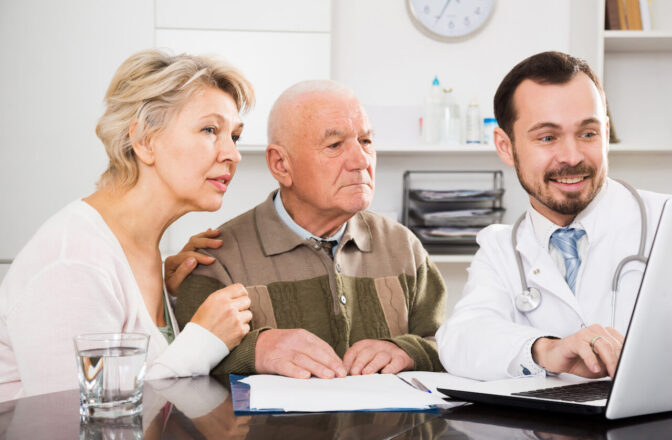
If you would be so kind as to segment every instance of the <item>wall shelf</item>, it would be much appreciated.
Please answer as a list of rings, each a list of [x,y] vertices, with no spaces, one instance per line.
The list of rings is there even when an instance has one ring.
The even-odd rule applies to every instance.
[[[423,153],[424,154],[431,154],[479,153],[496,153],[494,146],[478,144],[466,144],[453,146],[439,145],[429,145],[419,144],[417,145],[375,145],[377,153],[392,154],[404,154],[402,155]],[[241,153],[264,153],[267,146],[253,145],[240,145],[238,148]]]
[[[415,146],[405,145],[401,146],[379,145],[375,146],[377,154],[387,154],[410,155],[421,154],[425,155],[438,154],[496,154],[494,147],[489,145],[465,145],[454,146],[432,145],[419,145]],[[666,145],[649,145],[641,147],[636,147],[631,144],[626,143],[610,144],[610,153],[650,153],[663,152],[672,153],[672,144]],[[267,146],[253,145],[242,145],[238,147],[240,153],[259,154],[264,154]]]
[[[266,145],[238,145],[238,149],[240,153],[249,153],[264,154],[266,149]]]
[[[416,145],[376,145],[376,151],[379,153],[406,154],[428,153],[432,154],[436,153],[441,154],[468,153],[495,153],[496,151],[494,146],[481,144],[465,144],[452,146],[442,145],[429,145],[420,144]]]
[[[668,31],[646,31],[608,30],[604,32],[604,43],[605,51],[610,52],[658,51],[667,51],[672,50],[672,32]]]
[[[458,254],[459,255],[441,254],[430,254],[430,258],[435,264],[448,263],[459,263],[470,264],[475,256],[471,254],[462,255]]]
[[[672,153],[672,144],[668,145],[664,145],[660,144],[656,145],[650,145],[635,147],[628,143],[616,143],[614,144],[610,144],[609,149],[610,154],[611,153],[636,154],[641,153]]]

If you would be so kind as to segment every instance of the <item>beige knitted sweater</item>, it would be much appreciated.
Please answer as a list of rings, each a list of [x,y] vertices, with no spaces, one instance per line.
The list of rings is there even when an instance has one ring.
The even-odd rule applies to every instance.
[[[223,244],[220,248],[200,251],[216,258],[216,262],[208,266],[201,265],[185,280],[180,288],[175,314],[181,326],[187,323],[199,306],[211,292],[233,283],[241,283],[246,287],[252,301],[251,309],[253,313],[252,330],[211,373],[216,374],[255,374],[255,343],[260,332],[270,328],[305,328],[330,344],[339,356],[343,356],[350,346],[361,339],[378,339],[391,341],[407,352],[414,361],[416,370],[441,371],[434,335],[445,316],[445,287],[442,277],[415,236],[403,226],[382,216],[367,211],[358,213],[349,220],[345,233],[333,259],[312,241],[301,238],[286,225],[278,215],[273,205],[274,192],[260,205],[219,227]]]

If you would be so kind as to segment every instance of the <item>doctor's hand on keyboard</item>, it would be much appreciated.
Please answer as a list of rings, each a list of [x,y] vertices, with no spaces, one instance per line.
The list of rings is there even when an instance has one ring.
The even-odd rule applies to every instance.
[[[556,373],[568,373],[589,378],[599,378],[608,375],[613,378],[624,341],[624,337],[613,328],[594,324],[562,339],[541,337],[535,341],[532,347],[533,360],[539,365],[549,371]]]

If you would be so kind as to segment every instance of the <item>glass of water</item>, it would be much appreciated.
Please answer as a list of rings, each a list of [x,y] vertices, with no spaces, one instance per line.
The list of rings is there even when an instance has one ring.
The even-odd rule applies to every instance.
[[[86,334],[75,337],[74,341],[77,358],[80,393],[80,413],[83,418],[114,418],[139,414],[142,410],[142,386],[145,373],[145,365],[149,336],[141,333],[100,333],[96,334]]]

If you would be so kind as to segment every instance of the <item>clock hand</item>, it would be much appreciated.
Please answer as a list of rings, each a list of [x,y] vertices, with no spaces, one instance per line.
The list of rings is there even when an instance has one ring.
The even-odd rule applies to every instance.
[[[445,11],[449,4],[450,4],[451,0],[447,0],[439,15],[436,16],[436,22],[434,23],[438,23],[438,22],[443,15]]]

